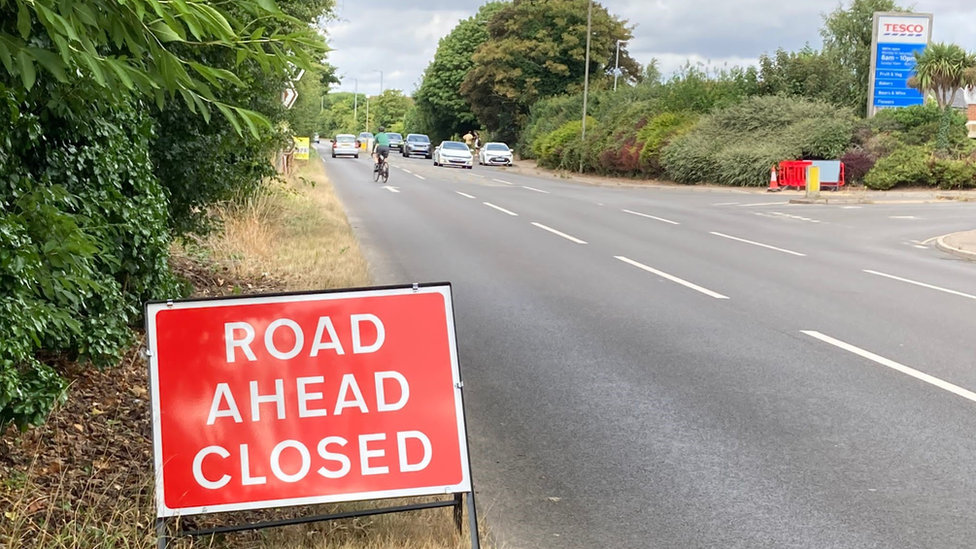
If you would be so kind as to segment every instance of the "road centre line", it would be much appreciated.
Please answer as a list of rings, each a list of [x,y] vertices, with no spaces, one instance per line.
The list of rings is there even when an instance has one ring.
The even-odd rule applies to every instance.
[[[740,204],[739,207],[753,207],[764,206],[783,205],[790,204],[787,202],[766,202],[764,203],[756,203]]]
[[[470,199],[474,199],[477,198],[469,194],[459,191],[454,191],[457,192],[455,193],[465,197],[466,197]]]
[[[883,277],[934,290],[970,299],[976,300],[976,295],[973,295],[941,287],[888,274],[872,270],[864,270],[865,273]]]
[[[499,211],[507,214],[511,216],[518,216],[518,214],[516,213],[488,202],[483,202],[483,204],[491,208],[495,209]]]
[[[405,168],[401,168],[404,172],[409,174],[413,174],[414,173]]]
[[[562,232],[539,223],[533,221],[532,225],[554,234],[571,241],[577,244],[586,244],[586,242]]]
[[[713,204],[713,206],[735,206],[741,204],[741,202],[723,202],[725,203],[721,203]]]
[[[426,178],[417,174],[411,174],[418,178],[422,180],[426,180]]]
[[[468,175],[471,175],[473,177],[480,178],[484,179],[485,177],[485,176],[478,174],[471,173]]]
[[[623,212],[633,215],[651,219],[674,225],[680,225],[680,223],[659,217],[655,216],[625,209],[624,208]]]
[[[525,189],[539,193],[548,194],[552,194],[548,191],[542,190],[527,186],[523,186]]]
[[[640,263],[623,256],[613,256],[618,260],[676,283],[709,296],[716,299],[729,299],[728,297],[672,275]]]
[[[809,336],[877,363],[962,397],[976,403],[976,394],[951,383],[914,369],[855,346],[815,331],[804,330],[800,332]]]
[[[508,185],[512,185],[514,184],[507,181],[499,179],[492,179],[492,181]]]
[[[396,187],[390,186],[386,185],[388,186],[381,187],[393,193],[400,193],[400,190]]]
[[[724,238],[761,247],[785,253],[800,257],[806,257],[806,254],[801,253],[777,247],[753,241],[736,237],[722,233],[712,231],[710,234]]]

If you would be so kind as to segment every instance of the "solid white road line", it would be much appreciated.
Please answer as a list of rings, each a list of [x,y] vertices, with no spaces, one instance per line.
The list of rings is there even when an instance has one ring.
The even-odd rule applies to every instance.
[[[518,214],[516,213],[488,202],[483,202],[483,204],[491,208],[495,209],[499,211],[507,214],[511,216],[518,216]]]
[[[458,191],[454,191],[458,194],[462,196],[466,197],[470,199],[475,199],[475,197],[469,194],[462,192]]]
[[[753,241],[744,239],[713,231],[710,234],[724,238],[761,247],[797,256],[805,258],[806,254],[801,253],[777,247]]]
[[[586,244],[586,242],[562,232],[539,223],[533,221],[532,225],[564,238],[578,244]]]
[[[741,204],[741,202],[723,202],[725,203],[721,203],[713,204],[713,206],[733,206]]]
[[[385,186],[381,188],[383,188],[393,193],[400,193],[400,191],[397,187],[389,186]]]
[[[906,215],[902,215],[900,216],[889,216],[890,219],[899,219],[912,220],[917,218],[914,216]]]
[[[417,174],[411,174],[418,178],[422,180],[426,180],[426,178]]]
[[[945,238],[943,237],[949,235],[943,235],[941,236],[933,237],[926,240],[921,243],[924,244],[929,244],[938,240],[941,238]]]
[[[804,334],[882,365],[905,374],[976,403],[976,394],[953,384],[940,379],[852,345],[815,331],[809,331],[803,330]]]
[[[866,273],[891,279],[922,287],[935,290],[954,295],[970,299],[976,300],[976,295],[969,294],[920,282],[892,275],[872,270],[864,270]]]
[[[525,189],[539,193],[548,194],[552,194],[548,191],[542,190],[527,186],[523,186]]]
[[[654,216],[625,209],[624,208],[623,212],[633,215],[651,219],[674,225],[680,225],[680,223],[659,217]]]
[[[921,245],[915,244],[914,247],[920,249],[928,249],[928,246]]]
[[[767,202],[763,203],[740,204],[739,207],[751,207],[766,206],[779,205],[783,205],[790,204],[787,202]]]
[[[508,185],[512,185],[514,184],[507,181],[499,179],[493,179],[493,181],[504,184]]]
[[[615,256],[616,259],[666,279],[709,296],[718,299],[729,299],[728,297],[674,276],[640,263],[623,256]]]

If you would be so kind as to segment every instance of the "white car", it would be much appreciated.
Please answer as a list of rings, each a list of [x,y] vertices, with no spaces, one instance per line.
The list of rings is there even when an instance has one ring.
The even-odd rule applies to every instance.
[[[467,145],[461,142],[451,141],[443,141],[435,150],[433,154],[433,164],[436,166],[458,166],[468,169],[473,169],[473,155]]]
[[[494,142],[488,143],[480,149],[479,156],[479,165],[490,165],[513,166],[513,151],[504,143]]]
[[[332,158],[336,158],[338,156],[352,156],[358,159],[360,150],[357,146],[356,137],[351,134],[338,134],[332,142]]]

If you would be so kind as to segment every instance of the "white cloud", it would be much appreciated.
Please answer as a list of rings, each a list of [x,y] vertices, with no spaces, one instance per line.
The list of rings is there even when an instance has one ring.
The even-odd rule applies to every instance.
[[[635,27],[634,36],[628,48],[634,58],[645,64],[657,57],[665,74],[682,67],[688,60],[705,62],[713,67],[755,64],[760,55],[781,48],[796,50],[808,43],[819,48],[821,15],[838,7],[837,0],[603,0],[605,6]],[[405,8],[397,2],[378,6],[339,0],[337,19],[326,24],[332,51],[328,58],[346,78],[339,90],[353,91],[353,78],[359,78],[359,92],[375,94],[380,91],[379,70],[384,71],[384,87],[413,91],[436,50],[439,39],[448,34],[458,21],[474,14],[483,2],[479,0],[431,0]],[[935,14],[934,40],[956,42],[971,50],[976,49],[976,34],[972,29],[972,21],[976,20],[976,3],[971,0],[915,0],[915,11]]]

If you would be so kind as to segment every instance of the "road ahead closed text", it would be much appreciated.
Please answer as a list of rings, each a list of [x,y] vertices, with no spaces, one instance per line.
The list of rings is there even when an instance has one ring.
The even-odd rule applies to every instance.
[[[449,286],[430,287],[149,305],[148,316],[153,386],[158,508],[161,516],[373,498],[460,492],[470,490]]]

